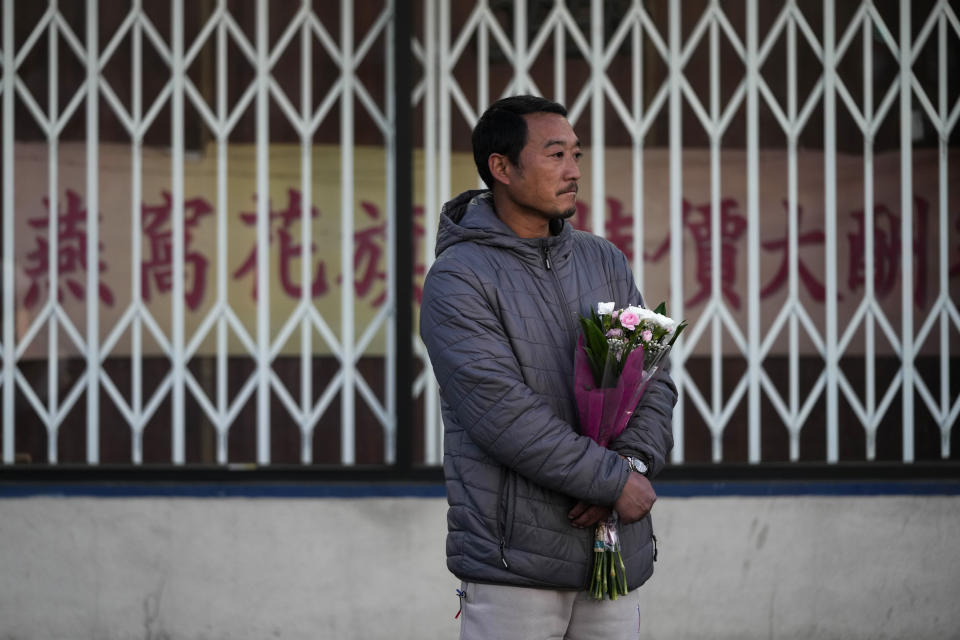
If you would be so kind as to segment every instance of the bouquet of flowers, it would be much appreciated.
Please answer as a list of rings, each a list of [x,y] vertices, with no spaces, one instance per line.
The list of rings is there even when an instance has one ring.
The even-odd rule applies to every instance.
[[[581,432],[605,447],[622,432],[638,404],[640,398],[679,335],[686,326],[685,322],[677,323],[666,315],[664,302],[653,310],[632,306],[617,310],[614,302],[600,302],[589,318],[580,317],[583,333],[579,338],[575,361],[575,394],[580,421]],[[613,512],[609,518],[596,526],[594,549],[594,563],[589,590],[594,599],[616,598],[627,593],[627,583],[617,530],[617,514]]]

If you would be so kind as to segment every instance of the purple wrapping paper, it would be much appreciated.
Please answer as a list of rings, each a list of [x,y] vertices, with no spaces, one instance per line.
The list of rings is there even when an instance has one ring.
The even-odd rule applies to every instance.
[[[652,371],[644,371],[644,348],[638,345],[628,356],[621,375],[615,387],[605,388],[597,388],[584,346],[584,337],[580,335],[578,342],[575,360],[575,395],[580,421],[580,432],[605,447],[623,431],[629,419],[635,410],[647,384],[658,367],[654,366]]]

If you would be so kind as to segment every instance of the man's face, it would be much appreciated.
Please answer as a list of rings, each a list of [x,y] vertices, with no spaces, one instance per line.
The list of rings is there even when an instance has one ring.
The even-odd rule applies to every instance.
[[[518,208],[544,219],[567,218],[575,214],[578,184],[580,177],[579,162],[582,154],[579,141],[567,119],[559,114],[547,113],[536,113],[525,116],[528,128],[528,140],[520,155],[519,166],[510,166],[510,181],[505,190],[507,196]]]

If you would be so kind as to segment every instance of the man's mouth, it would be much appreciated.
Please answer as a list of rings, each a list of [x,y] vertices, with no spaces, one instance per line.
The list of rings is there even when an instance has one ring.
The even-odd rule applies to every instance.
[[[561,191],[560,191],[558,195],[562,195],[566,194],[571,193],[575,195],[578,193],[578,186],[575,182],[574,184],[569,186]]]

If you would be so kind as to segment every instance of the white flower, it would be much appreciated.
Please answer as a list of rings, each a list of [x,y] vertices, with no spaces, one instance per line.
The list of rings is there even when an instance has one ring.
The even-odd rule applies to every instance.
[[[649,318],[650,312],[642,307],[634,306],[628,306],[624,311],[636,314],[637,317],[642,321]]]
[[[676,323],[672,318],[656,313],[652,313],[651,320],[661,327],[665,329],[668,333],[672,333],[675,329]]]
[[[597,314],[601,316],[606,315],[611,315],[614,310],[615,306],[615,302],[601,302],[597,304],[598,308]]]

